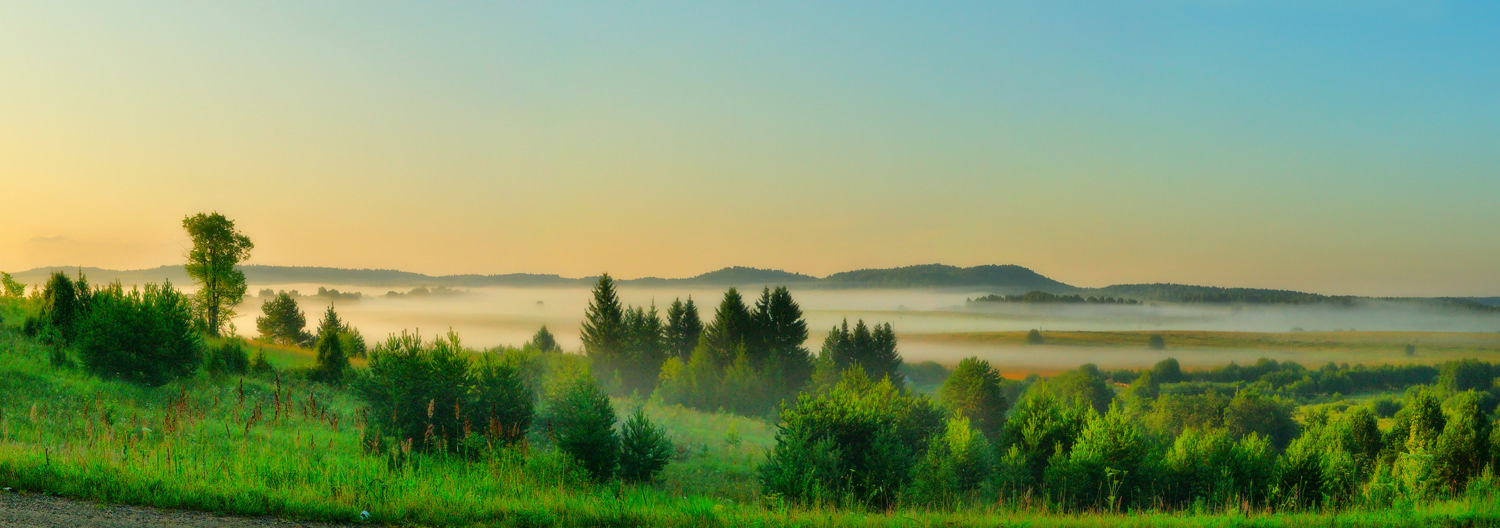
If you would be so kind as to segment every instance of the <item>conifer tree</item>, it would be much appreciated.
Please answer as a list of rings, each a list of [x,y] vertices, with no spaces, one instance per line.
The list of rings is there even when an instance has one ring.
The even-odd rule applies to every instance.
[[[670,354],[686,362],[697,343],[703,331],[703,326],[697,309],[690,295],[685,303],[676,298],[670,306],[667,315],[667,321],[664,338]]]
[[[293,297],[289,294],[283,291],[262,305],[262,311],[264,315],[256,319],[256,325],[262,339],[288,345],[297,344],[305,341],[306,318]]]
[[[662,365],[668,356],[663,339],[663,325],[654,303],[648,309],[638,307],[626,311],[624,319],[628,334],[628,340],[621,370],[625,391],[638,390],[648,393],[654,388]]]
[[[316,347],[317,356],[315,368],[315,376],[321,381],[332,383],[341,383],[349,367],[349,358],[339,338],[345,327],[331,304],[318,328]]]
[[[563,351],[553,335],[544,324],[541,327],[528,344],[530,347],[543,352],[560,352]]]
[[[739,346],[750,344],[754,327],[753,317],[736,288],[730,287],[716,310],[714,321],[704,332],[715,362],[721,366],[727,365],[732,361]]]
[[[585,318],[580,331],[585,353],[596,366],[596,374],[608,378],[618,371],[628,338],[628,329],[624,323],[624,310],[618,298],[612,278],[606,273],[601,276],[593,290],[593,297],[585,313]]]

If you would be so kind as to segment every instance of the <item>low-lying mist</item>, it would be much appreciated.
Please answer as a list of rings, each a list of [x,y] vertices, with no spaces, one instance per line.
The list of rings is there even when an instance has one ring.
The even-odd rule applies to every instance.
[[[1082,346],[1016,347],[966,343],[961,339],[934,339],[939,336],[1039,329],[1046,331],[1155,331],[1184,330],[1264,332],[1321,331],[1500,332],[1500,315],[1398,301],[1370,301],[1351,307],[1324,305],[1298,306],[1272,305],[1208,306],[1167,305],[1108,305],[989,303],[966,305],[966,300],[986,292],[949,292],[925,290],[792,290],[803,309],[812,334],[806,346],[815,353],[828,329],[845,319],[892,323],[902,340],[900,348],[908,361],[935,360],[949,364],[972,354],[1023,370],[1060,370],[1091,361],[1105,368],[1155,362],[1173,351],[1121,350]],[[386,298],[387,287],[340,287],[341,292],[363,292],[364,299],[333,301],[341,317],[361,330],[371,343],[406,329],[430,337],[453,330],[470,346],[521,345],[544,323],[568,351],[581,349],[578,328],[591,294],[589,288],[473,288],[460,295]],[[654,301],[662,316],[674,298],[693,298],[707,324],[725,291],[717,288],[622,288],[618,291],[623,303],[646,306]],[[1202,362],[1204,366],[1269,357],[1288,360],[1299,355],[1265,350],[1219,351]],[[260,297],[248,297],[233,322],[241,335],[256,335],[254,319],[260,315]],[[329,300],[312,297],[299,298],[310,328],[315,326]],[[266,288],[315,292],[319,285],[313,284],[252,285],[251,292]],[[759,287],[742,291],[748,305],[759,295]]]

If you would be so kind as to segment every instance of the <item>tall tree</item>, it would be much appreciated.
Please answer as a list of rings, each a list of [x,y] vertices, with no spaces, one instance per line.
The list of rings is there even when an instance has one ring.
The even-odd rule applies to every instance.
[[[14,280],[12,276],[8,273],[0,272],[0,286],[3,286],[3,295],[7,297],[19,298],[25,296],[25,285]]]
[[[697,343],[703,331],[703,326],[697,309],[690,295],[685,303],[678,298],[670,305],[667,315],[667,323],[665,331],[665,340],[670,353],[686,362]]]
[[[587,308],[580,332],[585,352],[597,367],[596,375],[610,376],[618,370],[621,357],[628,340],[628,329],[624,323],[624,310],[618,298],[612,278],[606,273],[601,276],[593,290],[593,298]]]
[[[790,399],[806,385],[811,378],[813,367],[809,351],[803,346],[808,337],[808,328],[799,305],[793,299],[788,289],[784,287],[780,287],[763,292],[762,301],[758,302],[754,316],[758,324],[761,344],[765,351],[765,364],[760,367],[766,371],[766,378],[776,384],[772,388],[774,395],[782,399]]]
[[[888,375],[899,388],[905,381],[905,377],[899,370],[903,360],[897,349],[897,341],[893,328],[890,323],[874,326],[871,337],[868,351],[863,362],[866,369],[875,380]],[[858,333],[855,340],[858,341]]]
[[[723,299],[716,310],[714,322],[704,331],[716,363],[723,366],[732,362],[739,349],[750,344],[754,330],[754,320],[742,297],[736,288],[731,287],[727,290]]]
[[[636,389],[647,394],[654,388],[662,366],[668,356],[663,337],[663,324],[653,301],[648,310],[640,307],[626,310],[624,319],[628,332],[628,338],[625,355],[622,359],[621,376],[626,385],[623,389],[628,392]]]
[[[243,299],[247,289],[244,274],[236,268],[238,263],[248,258],[254,246],[250,239],[236,230],[233,222],[217,212],[206,214],[202,213],[184,218],[183,225],[193,242],[193,248],[189,250],[186,271],[200,286],[195,303],[200,323],[211,335],[218,335],[222,327],[234,314],[233,308]]]

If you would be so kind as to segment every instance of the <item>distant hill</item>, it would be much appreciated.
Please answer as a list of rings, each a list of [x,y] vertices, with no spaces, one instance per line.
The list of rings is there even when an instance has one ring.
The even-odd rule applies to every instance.
[[[1073,292],[1078,289],[1056,281],[1019,266],[979,266],[966,268],[934,264],[890,269],[869,269],[835,274],[824,278],[780,270],[745,267],[728,267],[688,278],[660,278],[618,279],[621,285],[647,286],[690,285],[719,286],[794,285],[821,288],[974,288],[1007,292],[1041,290],[1057,293]],[[591,285],[598,277],[570,278],[547,274],[459,275],[435,276],[395,270],[354,269],[255,265],[241,266],[249,283],[261,285],[303,283],[326,285],[482,287],[489,286],[565,286]],[[189,280],[182,266],[165,266],[146,270],[117,271],[94,268],[81,268],[92,283],[100,284],[117,281],[128,284],[139,284],[169,279],[176,284],[186,284]],[[17,280],[30,284],[44,283],[49,273],[59,270],[73,275],[78,268],[49,267],[15,273]]]
[[[833,274],[819,281],[819,286],[853,288],[945,288],[964,287],[1016,291],[1043,291],[1051,293],[1072,293],[1078,288],[1053,280],[1024,267],[1012,265],[987,265],[965,268],[939,264],[929,264],[887,269],[866,269]]]

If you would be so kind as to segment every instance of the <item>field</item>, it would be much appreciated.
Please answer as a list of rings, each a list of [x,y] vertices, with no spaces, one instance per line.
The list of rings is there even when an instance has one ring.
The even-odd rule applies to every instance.
[[[335,522],[357,522],[368,511],[368,523],[428,526],[486,525],[507,526],[1323,526],[1477,525],[1500,519],[1500,504],[1487,484],[1450,500],[1368,511],[1347,509],[1336,514],[1245,512],[1227,514],[1145,513],[1063,513],[1003,498],[991,504],[952,511],[865,511],[859,508],[796,508],[762,499],[754,470],[774,441],[774,427],[767,421],[616,398],[617,410],[641,405],[670,432],[678,449],[659,483],[650,485],[592,484],[541,438],[534,438],[535,449],[499,449],[474,460],[442,455],[368,454],[362,444],[360,406],[347,393],[321,385],[276,377],[213,378],[203,373],[153,390],[48,365],[45,347],[23,336],[8,322],[0,337],[0,484],[24,491],[118,503]],[[1482,335],[1409,334],[1227,334],[1207,332],[1168,332],[1168,342],[1204,352],[1220,349],[1376,351],[1412,340],[1455,354],[1494,350],[1494,337]],[[1049,333],[1050,343],[1037,352],[1074,347],[1105,351],[1136,347],[1144,334],[1129,332]],[[256,343],[279,368],[310,363],[311,351]],[[1024,337],[1014,332],[944,337],[1004,346]],[[13,312],[1,312],[9,322],[18,320]]]
[[[1333,332],[1276,332],[1178,331],[1045,331],[1043,345],[1026,344],[1026,331],[941,333],[919,333],[903,335],[903,346],[929,352],[924,356],[946,364],[973,354],[999,365],[1008,377],[1018,378],[1033,373],[1047,375],[1076,367],[1085,362],[1109,369],[1144,369],[1167,357],[1175,358],[1186,368],[1212,368],[1235,362],[1245,366],[1262,358],[1296,362],[1313,369],[1328,363],[1377,365],[1436,364],[1463,358],[1476,358],[1485,361],[1500,361],[1500,333],[1351,331]],[[1162,350],[1148,350],[1147,343],[1152,334],[1162,335],[1167,347]],[[1414,346],[1414,355],[1406,354],[1406,345]]]

